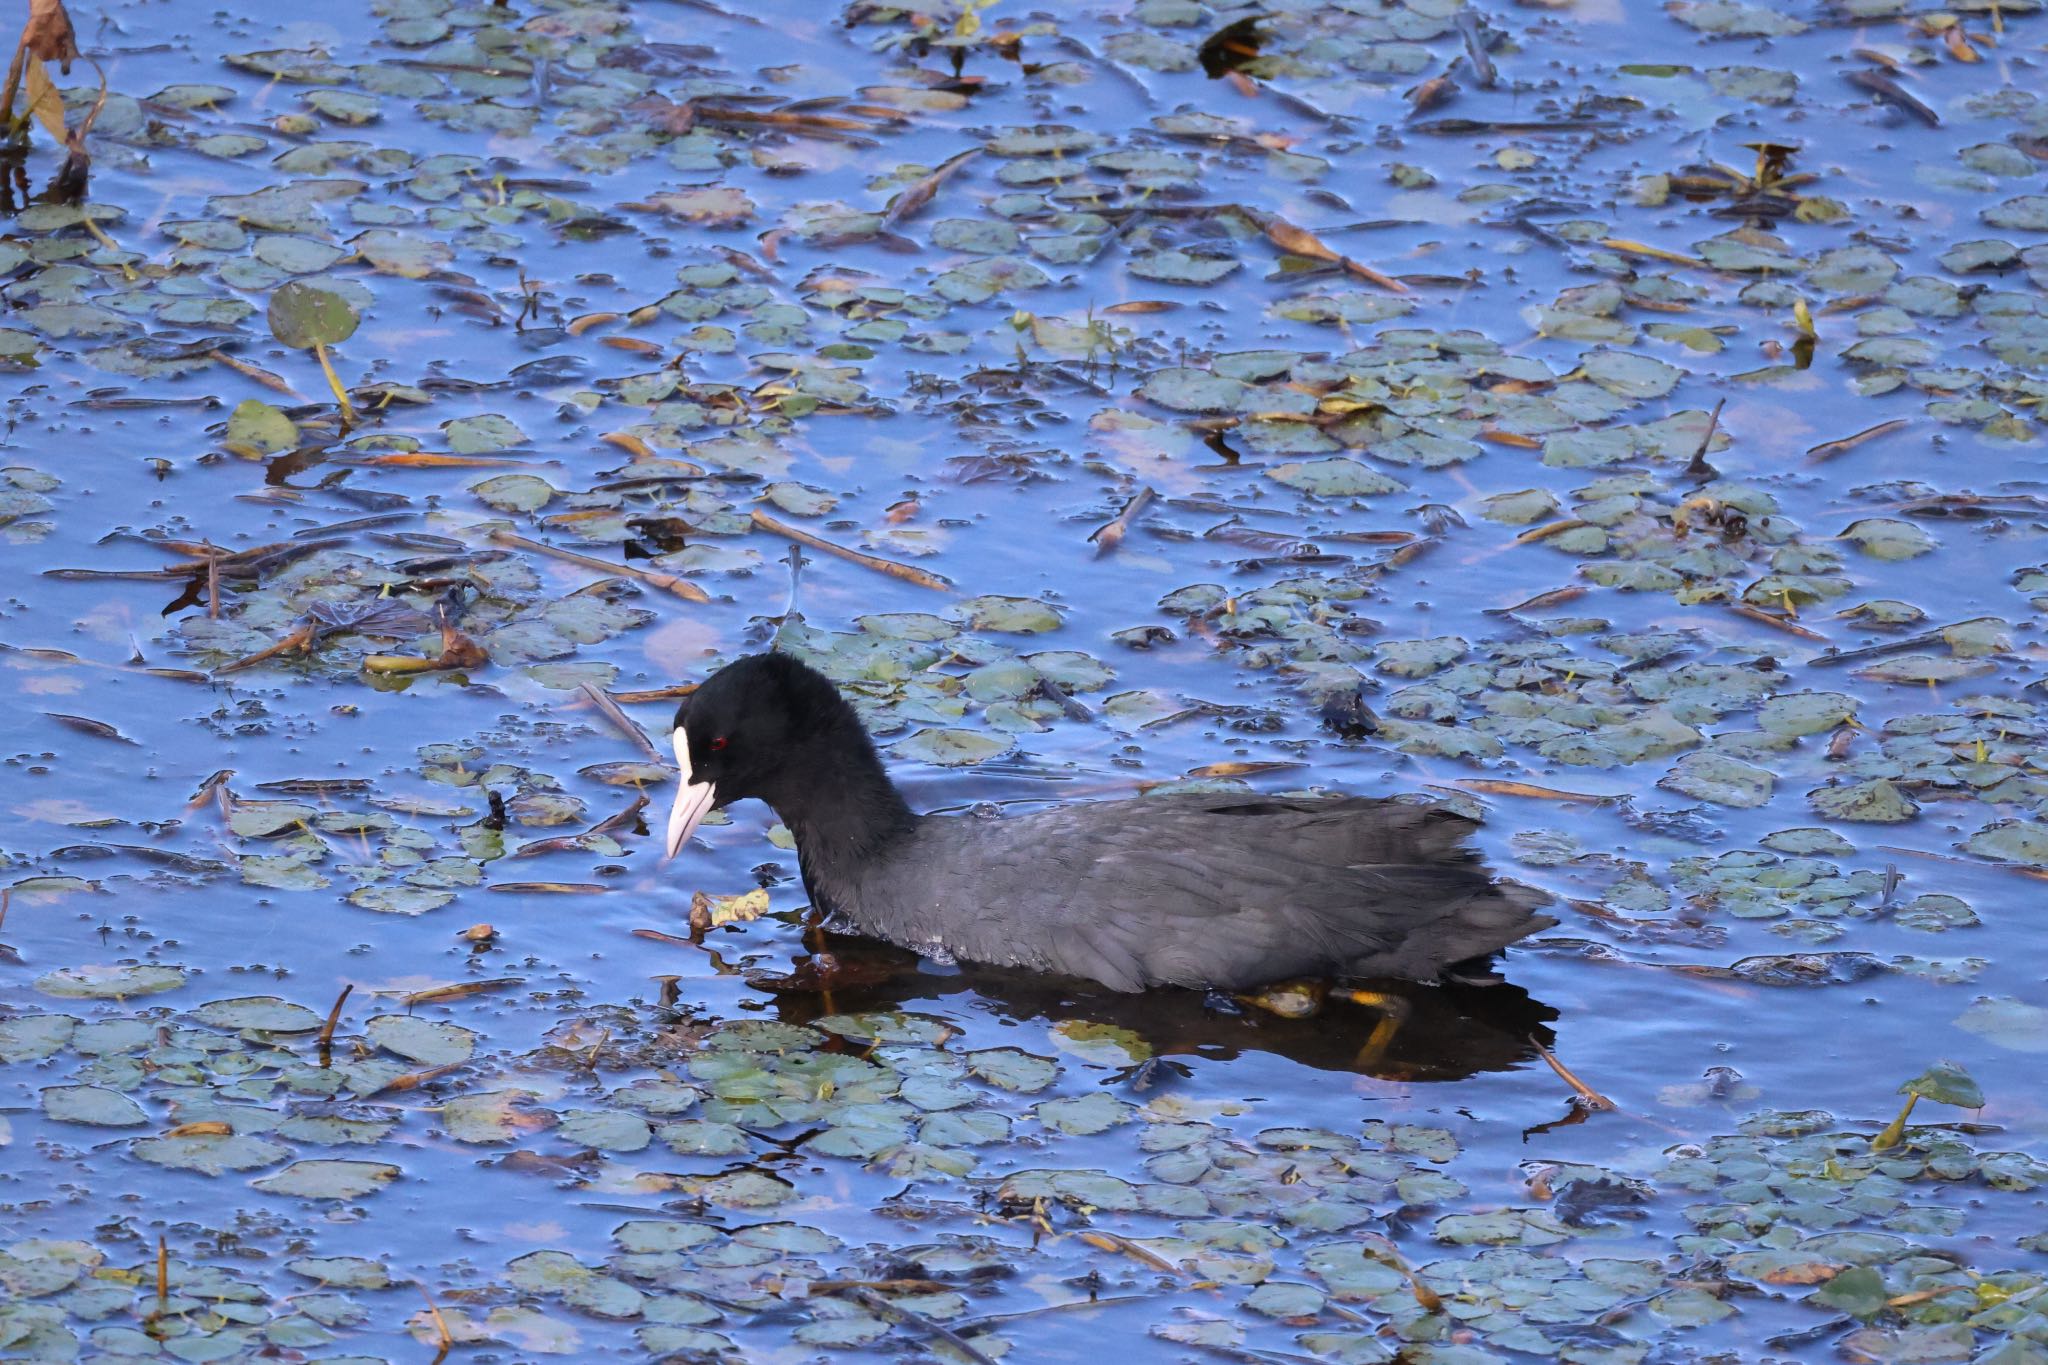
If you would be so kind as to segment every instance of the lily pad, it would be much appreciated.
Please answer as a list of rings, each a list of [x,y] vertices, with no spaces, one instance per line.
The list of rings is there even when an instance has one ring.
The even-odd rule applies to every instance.
[[[430,1066],[440,1066],[467,1060],[474,1052],[478,1037],[474,1031],[452,1023],[401,1015],[381,1015],[366,1021],[363,1032],[371,1043],[408,1060]]]
[[[282,1144],[251,1134],[208,1133],[185,1136],[170,1136],[139,1139],[130,1149],[134,1156],[153,1164],[215,1176],[272,1165],[291,1156],[291,1150]]]
[[[265,1192],[312,1200],[350,1200],[362,1198],[378,1190],[399,1176],[399,1167],[389,1164],[356,1160],[307,1159],[297,1161],[280,1171],[251,1182]]]
[[[318,345],[334,346],[354,335],[360,320],[353,306],[338,294],[297,280],[279,287],[272,295],[268,307],[268,320],[272,333],[280,343],[295,349],[310,349]]]
[[[323,1016],[305,1006],[270,996],[253,996],[210,1002],[199,1007],[194,1013],[197,1018],[216,1027],[230,1029],[246,1029],[280,1033],[305,1032],[320,1028],[324,1022]]]
[[[174,990],[185,984],[185,974],[177,968],[155,965],[94,965],[57,969],[36,979],[36,989],[57,998],[115,1000],[152,995]]]
[[[41,1092],[44,1112],[52,1121],[111,1127],[139,1126],[149,1122],[148,1115],[135,1100],[117,1091],[90,1085],[48,1087]]]
[[[1345,498],[1383,496],[1406,491],[1406,484],[1377,472],[1350,457],[1334,456],[1314,461],[1285,463],[1266,470],[1268,478],[1316,497]]]

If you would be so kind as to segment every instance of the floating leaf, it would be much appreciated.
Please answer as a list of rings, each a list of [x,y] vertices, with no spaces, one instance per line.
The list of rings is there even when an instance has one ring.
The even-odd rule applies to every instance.
[[[130,1148],[134,1156],[153,1164],[215,1176],[272,1165],[289,1157],[291,1150],[282,1144],[255,1135],[218,1133],[140,1139]]]
[[[268,307],[268,320],[273,336],[285,346],[298,349],[337,345],[353,335],[359,323],[359,317],[354,308],[338,294],[296,280],[279,287],[271,296]]]
[[[423,1065],[438,1066],[467,1060],[474,1052],[478,1034],[457,1024],[401,1015],[381,1015],[368,1020],[364,1026],[364,1035],[376,1046]]]
[[[41,1092],[44,1112],[53,1121],[112,1127],[138,1126],[149,1122],[147,1114],[132,1098],[117,1091],[90,1085],[47,1087]]]
[[[323,1016],[304,1006],[272,996],[250,996],[211,1002],[198,1007],[194,1017],[219,1028],[285,1033],[307,1032],[322,1027]]]
[[[1943,1061],[1901,1085],[1897,1092],[1963,1108],[1981,1108],[1985,1103],[1985,1097],[1973,1078],[1956,1063]]]
[[[1954,1021],[1957,1027],[1982,1037],[2000,1047],[2024,1053],[2048,1052],[2048,1009],[2010,997],[1987,998],[1978,999]]]
[[[1015,745],[1007,739],[975,731],[952,728],[923,729],[890,747],[890,752],[898,757],[943,766],[967,766],[984,762],[1010,750]]]
[[[270,1193],[312,1200],[351,1200],[365,1197],[397,1178],[400,1173],[399,1167],[382,1163],[354,1160],[307,1159],[297,1161],[280,1171],[253,1181],[255,1187]]]
[[[1268,478],[1316,497],[1343,498],[1381,496],[1406,491],[1407,485],[1379,473],[1348,457],[1334,456],[1316,461],[1285,463],[1266,470]]]
[[[156,994],[177,989],[185,983],[185,974],[177,968],[152,965],[106,966],[94,965],[54,970],[36,979],[36,988],[45,994],[61,998],[115,1000]]]

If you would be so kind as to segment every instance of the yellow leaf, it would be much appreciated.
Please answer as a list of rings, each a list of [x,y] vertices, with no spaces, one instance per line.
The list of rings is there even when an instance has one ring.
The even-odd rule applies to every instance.
[[[26,58],[25,79],[24,85],[27,109],[57,142],[64,143],[67,139],[63,99],[50,79],[41,60],[32,54],[24,54]]]
[[[753,921],[768,911],[770,903],[768,892],[761,887],[742,894],[714,899],[710,905],[711,925],[716,927],[732,923]]]

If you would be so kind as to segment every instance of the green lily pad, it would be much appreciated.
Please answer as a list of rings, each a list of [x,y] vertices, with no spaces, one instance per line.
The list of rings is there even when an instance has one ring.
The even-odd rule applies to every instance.
[[[251,1134],[209,1134],[138,1139],[130,1149],[137,1158],[158,1165],[216,1176],[231,1172],[251,1170],[274,1164],[291,1156],[291,1150],[282,1144]]]
[[[60,998],[77,999],[117,1000],[157,994],[177,989],[186,983],[185,973],[176,968],[152,965],[92,965],[58,969],[36,979],[36,988],[45,994]]]
[[[305,1006],[270,996],[253,996],[210,1002],[194,1010],[194,1016],[214,1027],[237,1030],[246,1029],[280,1033],[306,1032],[320,1028],[324,1022],[323,1016]]]
[[[111,1127],[139,1126],[149,1122],[148,1115],[135,1100],[117,1091],[90,1085],[47,1087],[41,1092],[44,1112],[52,1121]]]
[[[474,1052],[479,1035],[470,1029],[451,1023],[401,1015],[381,1015],[368,1020],[364,1026],[364,1034],[373,1044],[408,1060],[427,1066],[439,1066],[468,1060]]]
[[[1771,797],[1774,779],[1769,771],[1721,754],[1702,752],[1684,755],[1659,783],[1661,787],[1700,799],[1738,808],[1754,808],[1765,804]]]
[[[1809,791],[1809,799],[1816,810],[1831,818],[1846,821],[1881,823],[1899,823],[1913,819],[1919,812],[1918,802],[1887,779],[1878,778],[1835,786],[1823,786]]]
[[[359,888],[346,897],[349,903],[364,909],[382,913],[412,916],[423,914],[446,905],[455,899],[455,894],[448,890],[408,885],[373,885]]]
[[[984,762],[1014,748],[1012,741],[982,732],[952,728],[923,729],[890,747],[890,752],[898,757],[943,766],[968,766]]]
[[[2012,862],[2034,867],[2048,867],[2048,822],[2018,819],[1992,822],[1965,840],[1964,848],[1978,856],[2004,862]]]
[[[1984,1038],[1995,1045],[2009,1050],[2027,1053],[2048,1052],[2048,1009],[2011,997],[1985,997],[1976,1001],[1954,1021],[1957,1027]]]
[[[509,512],[531,512],[543,507],[555,497],[557,492],[546,480],[527,474],[507,474],[484,480],[470,486],[470,492],[487,505],[497,510]]]
[[[1406,491],[1407,485],[1373,470],[1350,457],[1334,456],[1314,461],[1285,463],[1266,470],[1268,478],[1316,497],[1347,498],[1383,496]]]
[[[297,1161],[280,1171],[252,1182],[255,1187],[270,1193],[312,1200],[350,1200],[362,1198],[382,1188],[400,1175],[399,1167],[389,1164],[357,1160],[305,1159]]]
[[[1130,1121],[1134,1112],[1131,1105],[1105,1092],[1098,1091],[1084,1096],[1046,1101],[1036,1106],[1033,1111],[1039,1122],[1049,1128],[1072,1135],[1083,1136],[1100,1133]]]
[[[1904,560],[1929,553],[1939,548],[1940,542],[1915,523],[1891,518],[1866,518],[1854,522],[1841,533],[1842,538],[1855,544],[1865,553],[1880,560]]]
[[[1005,1090],[1027,1093],[1038,1091],[1051,1084],[1058,1074],[1058,1064],[1051,1059],[1034,1055],[1015,1048],[1001,1047],[967,1053],[965,1059],[971,1073],[980,1079]]]
[[[356,310],[338,294],[296,280],[283,285],[272,294],[268,307],[268,321],[272,333],[281,344],[294,349],[310,349],[318,345],[332,346],[347,340],[354,334],[360,320]]]
[[[1973,1109],[1980,1108],[1987,1102],[1976,1081],[1960,1066],[1953,1062],[1943,1061],[1901,1085],[1897,1092],[1959,1107]]]
[[[225,440],[230,447],[257,455],[268,454],[295,448],[299,442],[299,430],[296,424],[279,409],[258,399],[245,399],[236,406],[228,421]]]

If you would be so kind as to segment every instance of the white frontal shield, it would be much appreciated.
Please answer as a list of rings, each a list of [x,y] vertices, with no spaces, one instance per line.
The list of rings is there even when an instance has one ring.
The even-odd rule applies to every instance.
[[[694,782],[685,731],[679,726],[673,733],[673,744],[678,764],[678,786],[667,827],[665,860],[673,858],[689,838],[713,804],[715,787],[708,781]]]

